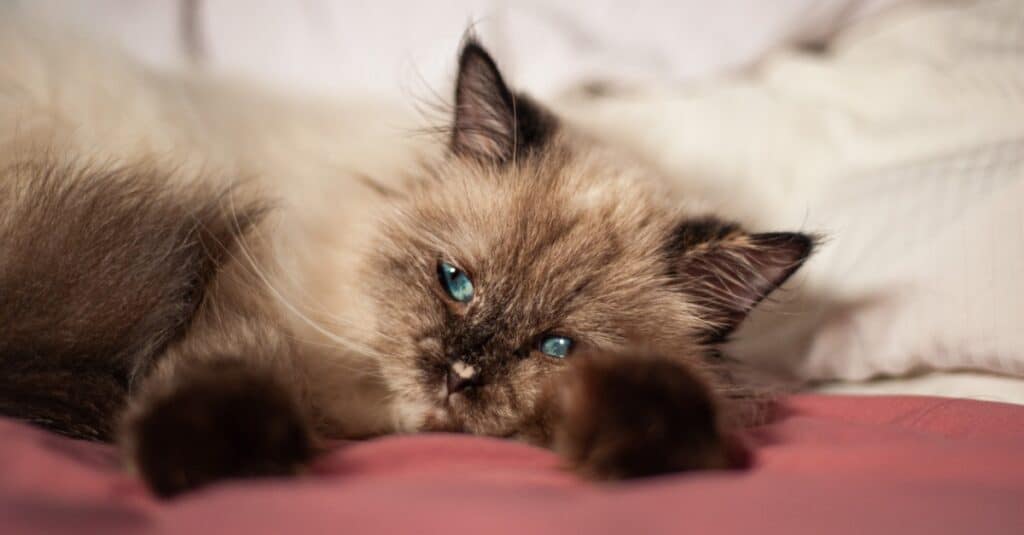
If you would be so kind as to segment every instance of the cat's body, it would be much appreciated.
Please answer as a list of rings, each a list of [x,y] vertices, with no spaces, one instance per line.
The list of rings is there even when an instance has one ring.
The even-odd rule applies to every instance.
[[[714,348],[755,304],[791,274],[809,254],[812,240],[800,234],[753,234],[698,211],[638,166],[579,134],[527,98],[510,92],[487,53],[471,41],[462,49],[453,123],[446,144],[428,145],[395,133],[410,125],[374,110],[291,103],[255,92],[197,80],[165,78],[79,45],[9,28],[0,35],[0,319],[8,328],[0,338],[0,411],[78,436],[119,441],[155,490],[168,495],[224,477],[288,473],[312,456],[320,438],[362,437],[395,432],[447,430],[513,438],[555,448],[586,473],[601,477],[623,477],[679,469],[728,466],[736,462],[724,428],[735,424],[753,392],[733,379],[728,363]]]
[[[3,54],[0,114],[3,167],[32,162],[35,166],[65,168],[63,175],[82,168],[85,182],[109,181],[105,174],[122,169],[126,179],[141,173],[152,177],[141,193],[152,197],[158,194],[192,204],[192,197],[212,198],[234,187],[235,195],[223,195],[217,215],[227,225],[255,204],[273,209],[261,217],[261,227],[250,230],[245,249],[254,259],[234,250],[227,263],[250,275],[251,294],[268,294],[264,307],[276,310],[291,336],[310,342],[307,348],[356,373],[369,365],[330,339],[328,332],[352,339],[343,326],[357,323],[365,328],[367,314],[357,307],[366,300],[351,298],[354,276],[338,277],[337,273],[355,273],[382,195],[375,187],[397,187],[429,145],[412,130],[417,125],[385,103],[364,99],[340,104],[265,93],[244,85],[196,76],[172,78],[148,71],[115,51],[79,37],[60,37],[46,27],[20,26],[13,17],[0,36]],[[346,410],[348,403],[328,403],[342,413],[327,418],[344,421],[357,434],[369,434],[390,428],[390,414]],[[352,374],[325,374],[344,382],[319,389],[350,396]],[[303,317],[315,317],[327,327],[312,327]],[[282,298],[271,298],[269,286]],[[94,196],[109,195],[99,187]],[[79,203],[80,195],[67,201]]]

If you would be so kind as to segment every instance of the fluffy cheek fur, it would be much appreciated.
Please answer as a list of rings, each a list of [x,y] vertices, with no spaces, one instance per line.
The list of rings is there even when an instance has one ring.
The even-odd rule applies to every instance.
[[[509,275],[516,285],[533,289],[502,313],[488,314],[481,324],[497,327],[478,359],[487,379],[479,386],[449,397],[445,381],[454,361],[460,357],[455,340],[459,338],[460,325],[469,321],[440,294],[433,256],[407,243],[393,248],[404,252],[404,256],[379,258],[372,271],[380,282],[376,286],[378,332],[372,346],[379,355],[382,374],[391,392],[393,423],[397,431],[455,431],[495,436],[514,436],[533,425],[546,389],[559,383],[573,356],[562,361],[542,354],[529,344],[548,324],[542,312],[526,313],[534,302],[554,303],[574,300],[574,305],[551,317],[558,330],[575,338],[578,350],[618,353],[635,346],[661,349],[688,365],[700,366],[703,348],[694,342],[690,331],[695,328],[693,317],[678,294],[658,282],[657,274],[632,273],[645,263],[627,260],[635,257],[628,254],[591,271],[591,286],[584,290],[574,283],[559,289],[554,279],[526,270]],[[477,307],[486,309],[501,284],[485,285],[489,279],[481,274]],[[479,258],[476,265],[488,264]],[[560,271],[571,272],[568,265]],[[501,256],[496,250],[491,258]]]
[[[444,181],[427,182],[414,198],[396,207],[396,219],[384,228],[381,245],[363,273],[377,312],[372,344],[392,398],[393,425],[398,431],[447,430],[499,436],[512,435],[531,425],[542,389],[567,363],[536,351],[540,337],[553,332],[573,338],[576,349],[618,353],[633,347],[646,347],[688,359],[702,355],[693,334],[700,325],[691,308],[666,280],[667,265],[658,252],[670,223],[632,211],[618,212],[622,195],[591,196],[608,199],[608,205],[584,210],[571,204],[578,187],[531,188],[542,172],[480,180],[478,170],[447,167]],[[452,261],[471,274],[477,292],[469,305],[454,304],[443,292],[436,273],[438,260]],[[480,385],[448,397],[446,378],[455,361],[465,358],[485,376]]]
[[[413,432],[431,429],[454,429],[455,425],[445,408],[446,390],[445,375],[435,377],[424,370],[422,364],[425,355],[439,355],[443,349],[439,340],[429,334],[439,322],[444,321],[439,309],[440,303],[432,290],[419,283],[425,275],[422,269],[413,269],[413,264],[403,263],[400,273],[375,267],[371,269],[382,280],[373,293],[377,306],[376,319],[377,325],[370,343],[377,355],[382,378],[390,392],[390,407],[393,429],[402,432]]]

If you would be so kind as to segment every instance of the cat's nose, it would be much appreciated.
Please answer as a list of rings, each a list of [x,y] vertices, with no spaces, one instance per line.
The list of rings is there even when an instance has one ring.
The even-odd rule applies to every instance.
[[[457,361],[451,367],[448,372],[447,379],[447,394],[451,395],[479,384],[479,374],[474,366],[467,365],[461,361]]]

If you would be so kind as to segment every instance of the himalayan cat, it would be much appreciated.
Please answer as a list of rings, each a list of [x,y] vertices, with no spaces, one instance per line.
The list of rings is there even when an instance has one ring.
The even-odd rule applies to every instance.
[[[812,253],[814,237],[792,232],[754,233],[692,206],[655,175],[584,135],[533,99],[510,88],[486,50],[472,36],[460,47],[452,115],[443,140],[407,173],[363,174],[335,161],[346,143],[397,156],[403,148],[360,138],[373,117],[350,123],[272,103],[274,98],[146,71],[112,54],[87,55],[86,47],[28,39],[8,27],[0,46],[0,412],[74,437],[118,442],[127,460],[156,494],[167,497],[227,478],[294,474],[331,439],[427,431],[463,432],[517,440],[552,449],[585,478],[619,479],[686,470],[731,468],[745,463],[733,431],[750,422],[763,395],[717,348],[758,303],[788,278]]]

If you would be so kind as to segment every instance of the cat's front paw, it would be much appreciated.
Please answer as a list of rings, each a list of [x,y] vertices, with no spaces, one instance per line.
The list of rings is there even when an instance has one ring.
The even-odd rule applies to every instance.
[[[169,497],[220,480],[232,478],[291,475],[295,473],[312,457],[314,450],[311,434],[294,401],[285,388],[270,377],[265,377],[236,365],[228,364],[188,375],[182,383],[166,394],[150,400],[127,421],[127,445],[135,467],[153,491],[161,497]]]
[[[644,355],[592,355],[580,355],[557,386],[557,407],[554,425],[554,448],[583,476],[598,479],[623,479],[690,470],[736,468],[746,465],[748,457],[739,442],[725,435],[718,420],[716,407],[707,385],[680,363]]]

